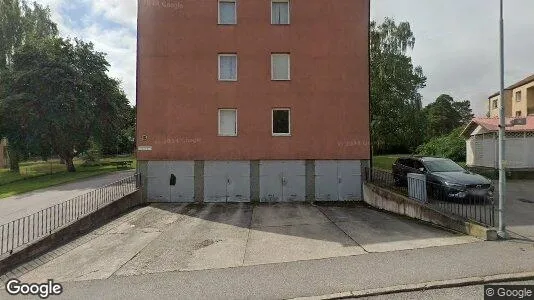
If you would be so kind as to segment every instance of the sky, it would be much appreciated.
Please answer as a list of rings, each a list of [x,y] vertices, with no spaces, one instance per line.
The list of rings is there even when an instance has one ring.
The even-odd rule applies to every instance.
[[[475,115],[485,115],[488,96],[499,90],[499,0],[371,0],[371,18],[379,22],[389,16],[398,22],[405,21],[409,22],[416,39],[415,47],[411,54],[415,65],[421,66],[427,78],[427,86],[420,91],[426,104],[432,102],[441,94],[449,94],[456,100],[470,100]],[[94,43],[97,50],[106,53],[111,66],[109,75],[120,80],[131,103],[135,103],[136,37],[136,20],[137,0],[36,0],[42,4],[49,5],[53,20],[58,23],[62,35],[66,37],[77,37]],[[505,17],[505,85],[510,85],[534,73],[534,41],[532,37],[534,4],[534,0],[504,0]]]

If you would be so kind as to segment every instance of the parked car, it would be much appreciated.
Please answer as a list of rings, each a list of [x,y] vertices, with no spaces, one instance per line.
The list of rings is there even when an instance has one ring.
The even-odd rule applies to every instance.
[[[430,157],[401,157],[396,160],[392,167],[395,184],[399,186],[407,186],[407,173],[414,173],[426,175],[427,187],[428,194],[432,197],[441,200],[449,200],[454,199],[463,200],[479,198],[483,198],[484,200],[493,198],[494,187],[491,180],[483,176],[466,170],[450,159]]]

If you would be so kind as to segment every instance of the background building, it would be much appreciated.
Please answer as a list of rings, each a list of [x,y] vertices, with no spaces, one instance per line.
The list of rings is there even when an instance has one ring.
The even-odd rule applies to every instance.
[[[505,117],[524,117],[530,115],[534,115],[534,75],[532,75],[506,88],[504,92],[505,112]],[[488,97],[489,113],[489,117],[493,118],[499,116],[500,98],[500,91]]]
[[[481,167],[497,169],[499,160],[498,151],[498,139],[499,119],[495,118],[474,118],[466,128],[462,134],[466,139],[466,165],[473,167]],[[506,128],[506,141],[505,145],[506,161],[506,168],[513,170],[534,170],[534,130],[534,116],[527,116],[525,125],[517,125]],[[506,124],[511,124],[511,118],[506,118]]]
[[[215,202],[353,200],[361,199],[361,172],[370,160],[368,42],[369,18],[369,0],[272,0],[238,1],[228,0],[186,0],[178,2],[151,0],[140,0],[138,14],[137,134],[139,167],[145,178],[145,195],[150,201],[197,202]]]

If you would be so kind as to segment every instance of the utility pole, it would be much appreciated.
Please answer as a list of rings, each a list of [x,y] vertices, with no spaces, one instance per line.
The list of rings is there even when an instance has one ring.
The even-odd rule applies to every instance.
[[[499,133],[499,203],[498,214],[499,220],[498,235],[503,238],[506,238],[504,214],[504,203],[506,191],[505,155],[505,130],[506,126],[505,119],[504,85],[504,29],[503,6],[503,0],[500,0],[500,105],[499,116],[500,120]]]

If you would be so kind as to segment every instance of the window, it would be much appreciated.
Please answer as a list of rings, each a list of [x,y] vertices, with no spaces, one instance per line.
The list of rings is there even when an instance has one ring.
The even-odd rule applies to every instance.
[[[453,161],[449,159],[435,159],[437,160],[425,161],[425,162],[427,169],[431,172],[464,172],[465,170],[460,166]]]
[[[290,24],[290,5],[289,0],[272,0],[271,14],[272,20],[271,19],[271,24],[285,25]]]
[[[516,92],[515,96],[516,100],[516,102],[520,102],[521,100],[521,91],[517,91],[519,92]]]
[[[288,136],[291,134],[290,127],[290,109],[273,109],[272,114],[272,135],[275,136]]]
[[[219,0],[219,11],[218,24],[224,25],[228,25],[237,24],[236,19],[237,21],[236,14],[236,0]]]
[[[414,160],[413,163],[413,169],[414,169],[418,170],[422,168],[425,169],[425,167],[422,162],[418,161],[419,160]]]
[[[235,54],[220,54],[219,57],[219,75],[218,77],[220,81],[236,81],[237,79],[237,55]]]
[[[272,80],[290,80],[290,55],[288,54],[272,54],[271,60],[272,66]]]
[[[494,110],[496,108],[498,108],[498,100],[496,99],[497,100],[493,100],[493,106]]]
[[[219,136],[237,136],[237,110],[235,109],[219,109]]]
[[[521,117],[522,113],[521,111],[516,111],[516,117]]]

